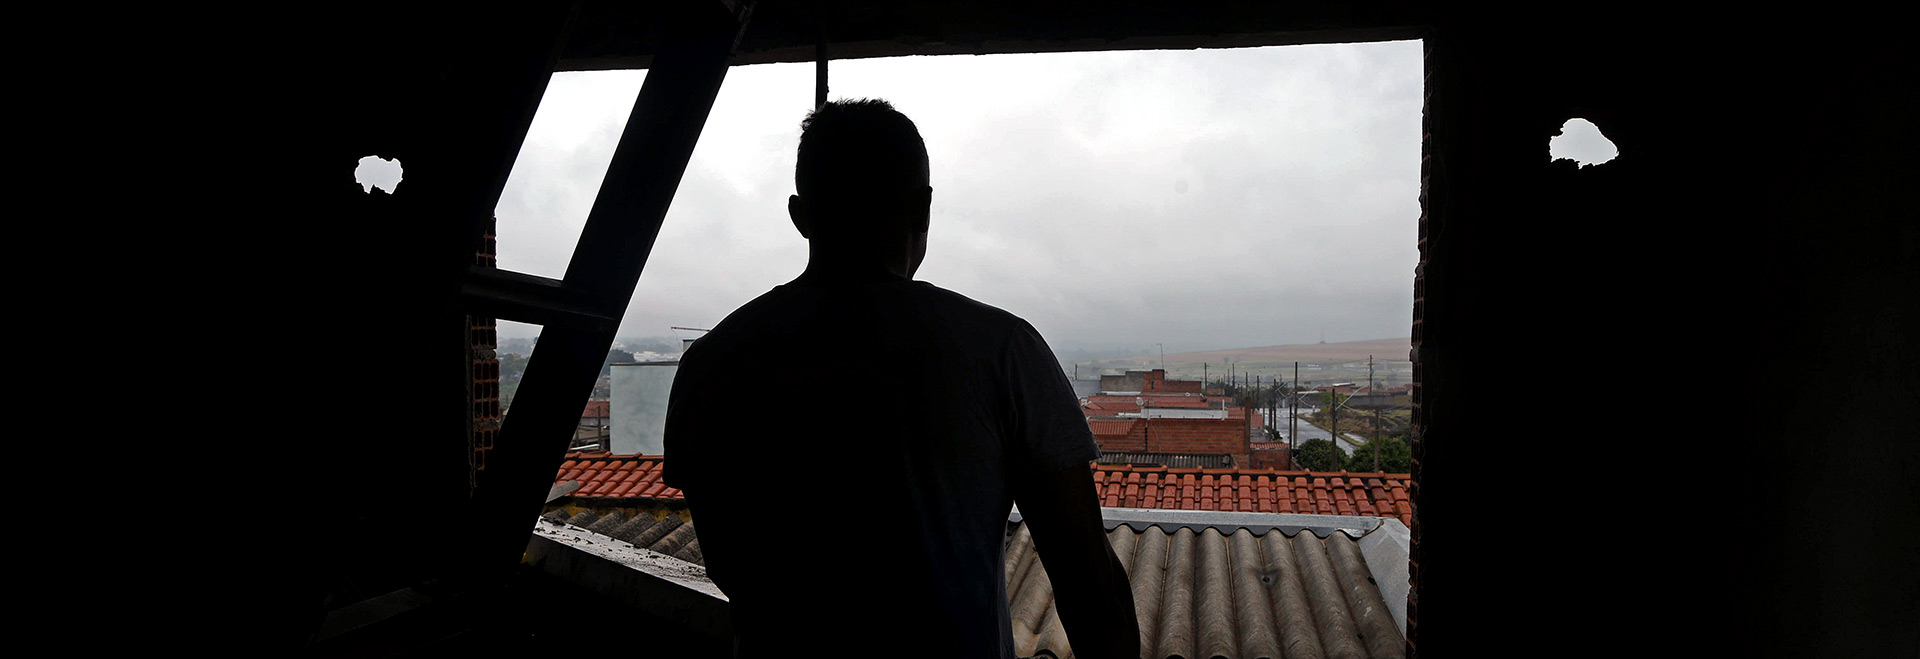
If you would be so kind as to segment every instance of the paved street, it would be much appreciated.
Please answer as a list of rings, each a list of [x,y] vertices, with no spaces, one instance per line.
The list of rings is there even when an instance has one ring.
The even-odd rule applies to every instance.
[[[1307,422],[1303,417],[1314,412],[1315,408],[1302,406],[1299,410],[1303,418],[1298,425],[1299,436],[1295,445],[1314,439],[1330,439],[1332,435],[1326,430],[1315,426]],[[1281,433],[1274,440],[1285,442],[1290,410],[1282,408],[1269,417],[1269,423]],[[1343,438],[1333,443],[1345,453],[1350,454],[1363,441],[1343,432]]]

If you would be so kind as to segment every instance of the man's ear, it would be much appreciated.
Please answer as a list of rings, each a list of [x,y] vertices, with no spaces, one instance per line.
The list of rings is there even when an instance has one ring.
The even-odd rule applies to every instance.
[[[812,236],[812,218],[806,201],[796,194],[789,197],[788,204],[789,215],[795,227],[803,237],[810,240]]]

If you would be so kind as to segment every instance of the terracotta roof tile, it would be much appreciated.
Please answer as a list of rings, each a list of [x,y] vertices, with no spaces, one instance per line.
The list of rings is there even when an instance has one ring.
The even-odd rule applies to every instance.
[[[1224,468],[1173,468],[1157,466],[1095,465],[1095,494],[1103,506],[1247,512],[1283,512],[1313,514],[1358,514],[1410,518],[1405,474],[1288,471],[1272,469]],[[684,494],[660,481],[663,458],[656,456],[594,453],[568,453],[554,482],[577,480],[583,485],[569,496],[580,498],[682,499]],[[837,484],[813,483],[817,478],[803,472],[795,475],[795,486],[817,490],[845,489]]]

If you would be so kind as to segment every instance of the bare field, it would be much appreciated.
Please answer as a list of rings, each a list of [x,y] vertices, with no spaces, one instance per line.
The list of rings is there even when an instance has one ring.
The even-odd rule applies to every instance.
[[[1375,378],[1391,385],[1410,382],[1410,337],[1333,343],[1288,345],[1170,354],[1165,355],[1165,364],[1170,375],[1183,378],[1218,377],[1227,375],[1230,361],[1233,374],[1245,373],[1266,378],[1292,379],[1294,362],[1300,362],[1300,379],[1304,382],[1363,381],[1367,372],[1366,362],[1370,354],[1375,359]],[[1082,363],[1084,376],[1087,366],[1102,373],[1115,373],[1125,369],[1158,368],[1162,362],[1159,355],[1106,359]]]

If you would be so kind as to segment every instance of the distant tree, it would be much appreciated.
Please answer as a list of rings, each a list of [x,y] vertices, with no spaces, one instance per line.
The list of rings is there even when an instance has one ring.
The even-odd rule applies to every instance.
[[[1390,473],[1409,473],[1411,469],[1411,450],[1405,439],[1399,436],[1390,436],[1378,439],[1379,469],[1375,470],[1375,451],[1374,442],[1370,441],[1355,449],[1347,461],[1346,467],[1347,471],[1382,471]]]
[[[1316,471],[1338,471],[1345,468],[1346,457],[1331,441],[1324,439],[1311,439],[1300,444],[1295,456],[1295,463],[1298,468]]]
[[[617,363],[635,363],[637,358],[631,353],[618,350],[610,350],[600,374],[603,377],[611,375],[611,365]]]
[[[500,370],[503,380],[509,377],[517,378],[524,372],[527,362],[527,356],[517,353],[498,353]]]
[[[523,375],[528,360],[526,356],[519,353],[503,352],[498,354],[500,377],[500,398],[503,408],[510,406]]]

